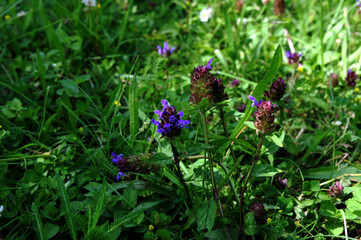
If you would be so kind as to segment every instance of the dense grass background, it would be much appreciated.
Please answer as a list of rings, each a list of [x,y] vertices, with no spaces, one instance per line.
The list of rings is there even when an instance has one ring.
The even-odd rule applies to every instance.
[[[235,196],[226,184],[233,182],[238,193],[240,189],[239,182],[249,169],[258,139],[252,123],[238,124],[244,115],[236,110],[243,103],[248,103],[248,120],[253,120],[248,96],[258,86],[260,96],[279,76],[288,81],[287,96],[281,104],[283,111],[276,116],[282,129],[265,143],[246,195],[246,209],[255,199],[265,205],[268,215],[260,220],[248,219],[245,239],[329,239],[323,235],[360,237],[361,221],[361,164],[361,104],[360,80],[356,80],[356,88],[347,87],[345,79],[349,67],[359,74],[361,59],[361,16],[354,0],[300,1],[286,1],[285,15],[274,15],[273,2],[263,5],[261,1],[246,1],[241,11],[237,11],[235,1],[126,1],[115,0],[99,1],[100,7],[87,7],[79,1],[1,0],[0,5],[0,203],[4,208],[0,218],[0,238],[7,239],[77,239],[144,239],[225,239],[223,223],[229,226],[233,238],[237,239],[239,210]],[[205,64],[213,57],[212,74],[221,78],[229,96],[225,110],[228,131],[233,139],[246,126],[233,146],[238,162],[225,153],[231,141],[225,138],[217,108],[209,109],[206,119],[213,153],[220,166],[215,166],[215,174],[226,218],[221,218],[211,194],[209,168],[204,163],[205,146],[200,114],[189,103],[191,74],[194,67]],[[184,203],[185,194],[173,170],[171,147],[168,140],[160,137],[151,121],[163,98],[183,112],[191,124],[175,143],[183,158],[181,168],[186,182],[191,188],[193,208]],[[149,173],[133,173],[116,182],[117,169],[112,162],[112,152],[128,156],[151,152],[160,153],[149,162],[160,164],[160,169]],[[288,64],[284,53],[290,50],[284,29],[288,31],[296,52],[302,52],[303,73]],[[336,179],[343,181],[344,193],[340,198],[328,198],[327,189]],[[168,59],[157,54],[157,45],[163,45],[164,40],[177,49]],[[215,14],[208,22],[200,22],[199,12],[209,6]],[[339,74],[339,85],[334,87],[329,85],[331,72]],[[288,188],[282,189],[275,187],[279,177],[288,179]],[[231,86],[231,81],[236,78],[242,83],[237,87]],[[335,125],[336,120],[343,123],[339,126]],[[231,173],[227,177],[224,168]]]

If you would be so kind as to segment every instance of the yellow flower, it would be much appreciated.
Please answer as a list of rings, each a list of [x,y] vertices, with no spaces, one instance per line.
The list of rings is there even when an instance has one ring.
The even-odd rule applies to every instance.
[[[4,18],[5,20],[9,20],[11,17],[9,15],[5,15]]]
[[[281,213],[284,211],[282,210],[277,211],[280,213]]]
[[[2,127],[2,125],[0,125],[0,130]]]
[[[361,102],[361,97],[355,97],[354,100],[354,102],[358,103],[356,102]]]
[[[303,72],[304,70],[303,66],[299,65],[297,69],[298,72]]]
[[[99,2],[97,5],[97,8],[101,8],[101,4]]]
[[[298,227],[300,227],[301,226],[299,221],[295,221],[295,225]]]
[[[154,226],[153,225],[149,225],[149,231],[153,231],[154,230]]]
[[[81,134],[84,130],[84,128],[82,127],[81,128],[80,126],[79,131]]]
[[[354,93],[359,93],[360,91],[360,89],[358,87],[354,89]]]
[[[271,223],[272,221],[272,219],[271,218],[267,218],[267,224]]]
[[[117,101],[114,101],[114,105],[117,105],[115,106],[120,107],[121,105],[121,103]]]

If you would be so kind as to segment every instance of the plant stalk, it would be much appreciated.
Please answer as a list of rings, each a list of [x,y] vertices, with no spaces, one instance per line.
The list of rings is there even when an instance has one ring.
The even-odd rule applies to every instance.
[[[241,239],[241,235],[243,231],[243,211],[244,197],[244,193],[248,182],[252,172],[258,160],[261,146],[263,142],[264,136],[262,133],[260,136],[259,134],[259,139],[256,151],[252,159],[252,164],[251,168],[248,173],[244,182],[243,189],[242,187],[240,198],[240,227],[238,237],[239,240]]]
[[[219,198],[217,189],[215,181],[214,173],[213,168],[213,159],[210,150],[207,150],[208,154],[208,160],[210,171],[211,178],[212,190],[213,197],[217,202],[218,206],[222,219],[224,218],[224,215],[221,202]],[[201,118],[204,135],[205,140],[205,144],[208,145],[209,143],[208,136],[208,132],[206,124],[206,115],[204,111],[202,112],[201,113]],[[224,228],[227,235],[228,240],[232,240],[229,230],[226,224],[224,222]],[[206,162],[206,157],[205,160]]]
[[[187,186],[184,180],[183,176],[181,172],[179,161],[179,155],[177,150],[175,146],[171,142],[171,146],[174,157],[174,161],[176,168],[176,174],[186,193],[188,199],[187,203],[188,202],[189,207],[193,206],[192,205],[192,199]]]

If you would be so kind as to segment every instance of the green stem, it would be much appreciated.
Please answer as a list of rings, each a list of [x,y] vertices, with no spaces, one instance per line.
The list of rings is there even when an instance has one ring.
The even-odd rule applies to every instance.
[[[213,198],[217,201],[219,210],[222,218],[223,220],[224,216],[224,215],[221,202],[219,198],[217,189],[215,181],[214,173],[213,168],[213,160],[210,149],[209,151],[208,149],[208,160],[210,171],[211,178],[212,190]],[[201,118],[204,135],[205,140],[205,144],[207,145],[209,144],[208,135],[208,131],[206,125],[206,116],[205,112],[201,112]],[[227,236],[228,240],[232,240],[228,228],[224,222],[224,226]],[[206,162],[206,157],[205,160]]]
[[[253,156],[252,161],[252,165],[250,170],[249,170],[245,180],[244,183],[243,187],[241,191],[240,200],[240,226],[238,238],[240,240],[241,238],[242,231],[243,227],[243,211],[244,197],[244,193],[248,182],[252,172],[258,160],[261,147],[263,142],[264,136],[265,135],[259,135],[259,139],[257,148],[255,153]]]
[[[230,137],[229,136],[226,126],[225,117],[223,108],[222,106],[219,110],[220,112],[220,116],[223,127],[225,134],[226,138]],[[237,159],[233,150],[232,145],[230,145],[230,147],[231,153],[235,164],[237,161]]]
[[[187,186],[185,182],[182,174],[180,169],[179,160],[179,155],[177,150],[175,146],[171,142],[171,146],[174,157],[174,161],[176,166],[176,174],[186,193],[188,200],[189,200],[188,204],[191,208],[192,204],[192,199]]]

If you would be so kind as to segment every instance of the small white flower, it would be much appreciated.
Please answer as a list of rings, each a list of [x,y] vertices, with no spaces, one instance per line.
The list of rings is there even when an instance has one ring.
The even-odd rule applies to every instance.
[[[90,7],[95,7],[96,5],[96,0],[82,0],[82,3]]]
[[[211,17],[212,19],[212,17],[214,13],[211,7],[210,7],[203,9],[200,13],[200,21],[203,22],[207,22]]]
[[[331,123],[335,126],[339,126],[342,125],[342,122],[340,121],[335,121],[337,122],[333,122]]]
[[[20,17],[25,16],[27,13],[25,11],[21,11],[17,13],[17,16]]]
[[[2,214],[4,207],[3,209],[3,205],[1,205],[0,208],[0,218],[1,216],[1,212]]]

